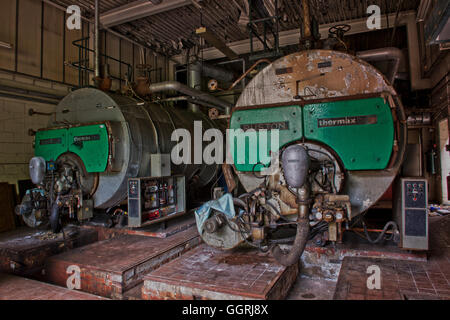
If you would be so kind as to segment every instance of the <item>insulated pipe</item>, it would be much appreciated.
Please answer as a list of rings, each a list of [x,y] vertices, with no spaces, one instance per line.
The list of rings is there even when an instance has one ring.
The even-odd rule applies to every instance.
[[[100,47],[99,34],[99,0],[95,0],[95,9],[94,30],[94,77],[98,79],[100,76],[100,55],[99,51]]]
[[[179,92],[185,95],[190,96],[197,100],[210,104],[223,111],[224,111],[232,107],[232,104],[224,101],[204,92],[189,87],[179,82],[175,81],[167,81],[163,82],[157,83],[149,85],[149,88],[152,93],[168,91],[172,91],[171,90]]]
[[[394,61],[392,68],[390,70],[390,74],[388,78],[391,84],[393,84],[398,71],[399,66],[404,57],[402,52],[400,49],[393,47],[389,47],[387,48],[383,48],[371,50],[357,52],[356,55],[359,58],[366,61]]]
[[[407,32],[408,49],[409,55],[409,64],[411,83],[411,90],[419,90],[428,89],[432,87],[432,81],[428,78],[422,78],[421,69],[421,63],[419,45],[419,40],[416,19],[416,17],[412,15],[408,15],[406,18]]]

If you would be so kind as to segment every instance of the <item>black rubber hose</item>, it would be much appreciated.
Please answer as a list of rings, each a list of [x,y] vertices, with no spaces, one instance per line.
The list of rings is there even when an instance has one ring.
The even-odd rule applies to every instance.
[[[61,229],[61,226],[59,220],[60,208],[58,205],[59,196],[58,195],[56,199],[53,203],[51,207],[50,215],[49,219],[51,228],[54,233],[58,233]]]
[[[273,256],[281,265],[288,266],[294,265],[294,264],[299,262],[300,257],[304,250],[308,239],[309,231],[309,219],[298,219],[297,227],[297,231],[294,242],[291,249],[288,253],[283,252],[279,245],[274,246],[271,251]]]
[[[385,226],[382,231],[379,235],[375,240],[372,240],[367,230],[366,224],[365,224],[363,220],[362,225],[363,223],[364,232],[368,241],[372,244],[375,244],[381,242],[381,241],[384,237],[387,230],[392,226],[393,231],[393,235],[397,229],[398,231],[398,227],[397,224],[393,221],[388,222]]]

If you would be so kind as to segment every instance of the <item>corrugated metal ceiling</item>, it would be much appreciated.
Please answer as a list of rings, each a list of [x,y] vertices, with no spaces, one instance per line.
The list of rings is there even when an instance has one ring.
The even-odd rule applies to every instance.
[[[114,30],[136,41],[155,48],[170,55],[179,54],[181,49],[199,44],[199,40],[194,31],[203,24],[223,41],[227,43],[247,39],[248,34],[238,22],[241,15],[241,11],[245,11],[245,0],[204,0],[200,2],[202,9],[189,5],[113,27]],[[398,4],[403,1],[401,11],[416,10],[421,0],[309,0],[312,14],[320,24],[335,23],[346,20],[367,17],[366,11],[368,6],[374,4],[380,6],[382,14],[397,12]],[[280,31],[295,29],[301,25],[302,19],[302,9],[300,0],[279,0],[280,14],[281,18],[280,25]],[[65,6],[79,4],[85,17],[93,17],[93,6],[94,0],[52,0],[53,2]],[[136,0],[100,0],[100,12],[103,13],[134,1]],[[260,16],[274,8],[274,0],[255,0],[257,4],[257,10]]]

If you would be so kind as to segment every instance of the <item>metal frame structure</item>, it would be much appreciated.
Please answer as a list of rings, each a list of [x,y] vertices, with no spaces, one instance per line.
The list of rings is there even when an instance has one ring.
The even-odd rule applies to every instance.
[[[78,48],[79,60],[75,62],[69,64],[79,69],[79,87],[83,87],[88,85],[89,81],[87,76],[89,72],[95,72],[95,70],[89,67],[89,53],[94,53],[95,50],[89,48],[89,41],[90,37],[86,37],[73,41],[72,44]],[[105,65],[110,60],[118,62],[120,66],[125,65],[127,68],[128,79],[130,80],[132,76],[133,72],[133,68],[131,64],[122,61],[122,60],[114,58],[108,55],[100,53],[99,55],[105,58]],[[123,81],[121,75],[118,77],[110,75],[111,78],[116,80]],[[121,68],[119,68],[120,72],[121,74]]]
[[[278,0],[275,0],[275,15],[254,20],[252,18],[253,11],[252,8],[254,4],[253,0],[249,0],[249,22],[247,25],[249,35],[250,47],[250,55],[249,60],[258,60],[263,58],[267,58],[276,57],[280,55],[279,44],[279,22],[280,18],[278,14]],[[263,53],[255,54],[253,42],[254,37],[262,43],[263,47]],[[273,34],[274,42],[271,49],[269,47],[268,33]],[[259,24],[263,24],[263,32],[262,39],[258,32],[257,28]]]

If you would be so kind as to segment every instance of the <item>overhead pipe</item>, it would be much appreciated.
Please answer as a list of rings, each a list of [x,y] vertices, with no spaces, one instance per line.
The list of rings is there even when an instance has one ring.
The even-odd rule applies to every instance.
[[[430,89],[433,85],[431,79],[422,77],[421,66],[422,66],[420,56],[419,43],[419,39],[417,27],[416,17],[417,17],[415,13],[411,13],[403,16],[400,16],[399,25],[406,25],[409,59],[409,67],[411,88],[413,91],[418,90]]]
[[[233,105],[229,103],[215,97],[209,94],[196,89],[191,88],[179,82],[175,81],[167,81],[153,84],[152,83],[149,87],[150,92],[155,93],[159,92],[172,91],[176,91],[185,95],[192,97],[196,100],[209,104],[223,111],[229,110]]]
[[[419,48],[419,41],[416,20],[416,16],[412,15],[408,15],[405,20],[406,20],[407,32],[408,49],[409,55],[409,63],[411,86],[411,90],[417,90],[430,89],[432,86],[432,81],[428,78],[422,78],[421,67],[420,55]]]
[[[393,84],[396,76],[398,72],[399,66],[401,62],[404,58],[403,53],[400,49],[393,47],[386,47],[388,48],[383,48],[364,51],[357,52],[356,55],[359,58],[366,61],[393,61],[392,69],[390,67],[390,73],[387,77],[391,84]]]

